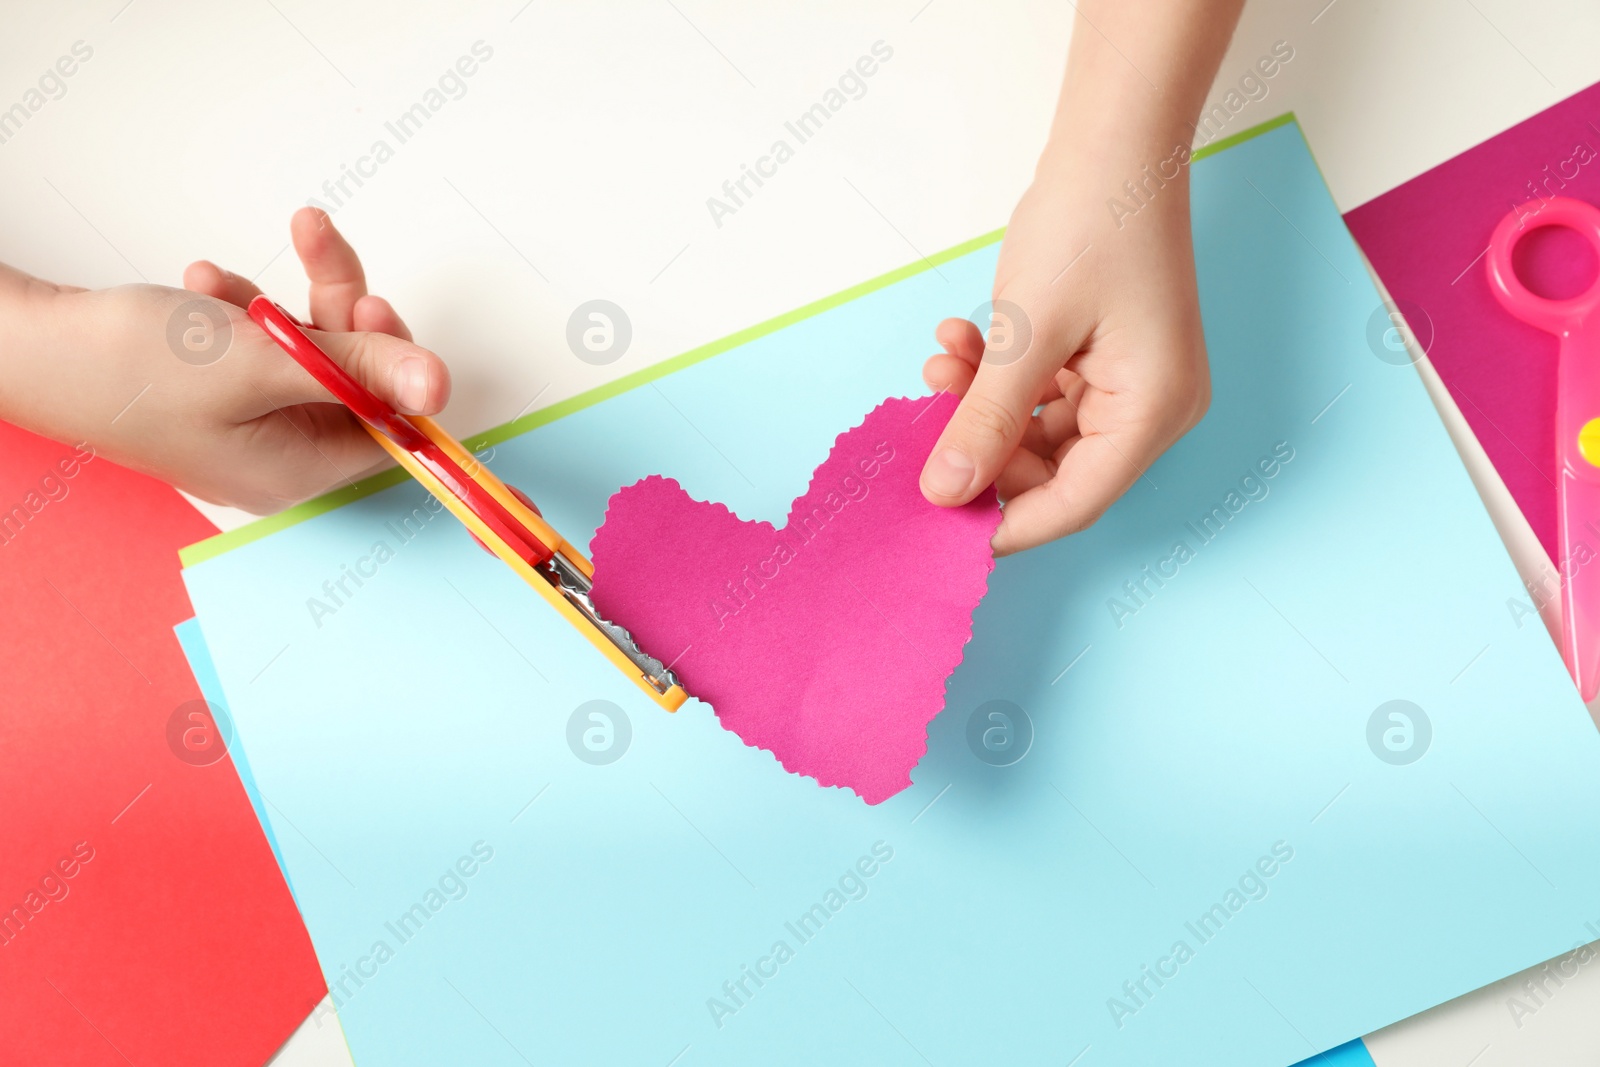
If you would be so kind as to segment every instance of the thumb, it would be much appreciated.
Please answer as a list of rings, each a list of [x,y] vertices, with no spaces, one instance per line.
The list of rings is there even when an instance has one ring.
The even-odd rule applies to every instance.
[[[926,499],[940,506],[955,506],[967,503],[995,480],[1020,443],[1050,371],[1035,359],[1019,359],[1009,363],[991,359],[987,351],[974,379],[929,456],[921,474],[920,487]]]
[[[431,415],[443,410],[450,394],[450,377],[444,362],[434,353],[403,338],[375,332],[324,332],[307,330],[312,340],[363,386],[402,414]],[[297,403],[328,402],[335,398],[292,360],[285,358],[273,397],[282,407]]]

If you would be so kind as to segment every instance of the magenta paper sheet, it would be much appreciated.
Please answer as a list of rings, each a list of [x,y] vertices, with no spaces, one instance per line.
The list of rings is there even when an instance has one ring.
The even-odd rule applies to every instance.
[[[1549,555],[1559,565],[1556,510],[1555,405],[1557,339],[1510,317],[1496,302],[1488,287],[1483,259],[1493,227],[1513,210],[1537,229],[1540,204],[1558,195],[1600,204],[1600,86],[1596,84],[1344,215],[1347,223]],[[1543,250],[1529,237],[1531,258],[1518,269],[1531,287],[1553,293],[1577,288],[1594,269],[1589,256],[1555,230]],[[1367,335],[1376,357],[1404,363],[1383,309],[1377,309]]]

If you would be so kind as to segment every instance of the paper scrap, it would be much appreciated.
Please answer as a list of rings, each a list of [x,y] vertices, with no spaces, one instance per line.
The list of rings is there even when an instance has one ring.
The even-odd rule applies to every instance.
[[[643,648],[672,665],[690,694],[713,706],[721,723],[749,745],[769,750],[790,772],[853,790],[873,805],[910,786],[910,773],[927,749],[927,725],[943,707],[946,680],[960,662],[993,562],[990,541],[1001,516],[993,488],[963,508],[947,509],[926,502],[918,486],[922,465],[958,402],[952,394],[886,400],[838,440],[779,530],[767,522],[741,520],[723,505],[694,500],[672,479],[653,475],[614,494],[593,543],[595,604],[602,614],[630,630]]]

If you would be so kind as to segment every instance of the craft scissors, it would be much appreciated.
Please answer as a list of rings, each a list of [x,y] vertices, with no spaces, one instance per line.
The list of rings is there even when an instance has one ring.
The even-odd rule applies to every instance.
[[[1538,228],[1557,227],[1572,229],[1587,240],[1600,262],[1600,208],[1568,197],[1548,200],[1534,217],[1515,210],[1496,226],[1486,258],[1490,288],[1509,314],[1560,339],[1555,443],[1560,470],[1558,497],[1561,560],[1562,650],[1564,661],[1586,703],[1600,691],[1600,559],[1579,565],[1586,538],[1600,538],[1600,275],[1579,295],[1558,299],[1544,298],[1530,291],[1516,275],[1512,256],[1518,241]]]
[[[674,712],[688,696],[670,666],[640,650],[627,631],[600,616],[589,599],[593,567],[588,559],[549,525],[523,495],[501,482],[461,444],[429,418],[399,414],[340,367],[305,333],[302,324],[266,296],[254,297],[247,313],[268,335],[356,416],[381,447],[452,512],[484,547],[502,559],[659,706]]]

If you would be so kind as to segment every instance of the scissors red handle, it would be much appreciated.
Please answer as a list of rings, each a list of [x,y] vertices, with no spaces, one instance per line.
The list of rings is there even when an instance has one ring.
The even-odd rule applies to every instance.
[[[410,455],[531,567],[543,564],[554,555],[554,547],[546,545],[450,456],[406,416],[395,411],[342,368],[306,334],[298,321],[266,296],[256,296],[248,306],[248,314],[284,350],[368,426]]]
[[[1526,217],[1514,210],[1494,230],[1486,262],[1490,287],[1503,307],[1515,317],[1559,338],[1556,450],[1560,464],[1559,509],[1563,620],[1562,655],[1585,701],[1593,700],[1600,685],[1600,563],[1579,567],[1575,553],[1586,537],[1600,538],[1600,273],[1583,293],[1563,299],[1544,298],[1530,291],[1516,275],[1512,256],[1518,242],[1536,229],[1564,226],[1584,236],[1600,261],[1600,208],[1568,197],[1548,200],[1536,215]]]

